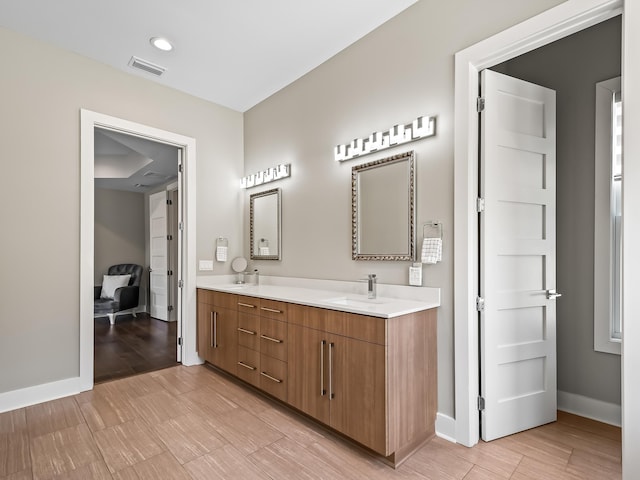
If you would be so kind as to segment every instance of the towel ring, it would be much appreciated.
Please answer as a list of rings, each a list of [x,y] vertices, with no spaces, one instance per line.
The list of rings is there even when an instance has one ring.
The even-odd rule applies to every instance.
[[[438,230],[439,238],[442,239],[443,237],[443,228],[442,224],[443,223],[438,220],[430,220],[432,221],[425,222],[422,226],[423,235],[423,239],[426,238],[425,229],[428,227],[433,228],[437,228]]]

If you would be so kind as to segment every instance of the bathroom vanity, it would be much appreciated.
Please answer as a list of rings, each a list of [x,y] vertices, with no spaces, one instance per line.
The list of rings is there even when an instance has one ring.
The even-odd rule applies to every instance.
[[[383,298],[370,300],[359,296],[312,289],[268,285],[252,286],[221,285],[198,289],[198,353],[205,361],[298,410],[383,457],[393,466],[397,466],[434,434],[437,403],[436,308],[440,302],[417,301]]]

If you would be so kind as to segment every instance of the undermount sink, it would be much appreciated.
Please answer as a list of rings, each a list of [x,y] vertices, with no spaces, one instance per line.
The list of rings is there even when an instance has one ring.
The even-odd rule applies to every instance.
[[[389,302],[387,302],[377,299],[360,298],[348,297],[337,297],[324,300],[324,302],[337,305],[359,307],[370,307],[378,305],[383,305]]]

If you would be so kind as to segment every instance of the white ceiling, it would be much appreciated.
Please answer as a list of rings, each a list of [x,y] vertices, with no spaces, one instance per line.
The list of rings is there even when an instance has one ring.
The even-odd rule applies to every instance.
[[[94,135],[94,169],[95,187],[114,190],[122,190],[140,193],[147,192],[161,185],[165,185],[177,179],[178,169],[178,151],[177,147],[122,133],[96,128]]]
[[[94,59],[129,73],[146,78],[241,112],[247,110],[308,72],[419,0],[187,0],[1,0],[0,5],[0,26],[13,30]],[[159,77],[132,68],[127,65],[133,55],[166,68],[165,74]],[[149,40],[153,36],[166,36],[176,46],[172,52],[161,52],[150,45]]]

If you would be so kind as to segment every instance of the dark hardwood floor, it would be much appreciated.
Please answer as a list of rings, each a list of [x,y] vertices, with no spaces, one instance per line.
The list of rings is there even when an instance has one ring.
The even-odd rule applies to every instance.
[[[166,322],[156,319],[145,313],[138,313],[136,317],[125,315],[117,317],[115,326],[110,326],[107,317],[95,319],[94,342],[94,382],[97,383],[161,369],[176,365],[176,348],[177,322]]]

